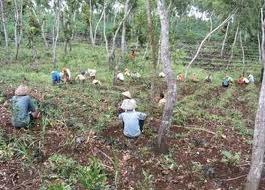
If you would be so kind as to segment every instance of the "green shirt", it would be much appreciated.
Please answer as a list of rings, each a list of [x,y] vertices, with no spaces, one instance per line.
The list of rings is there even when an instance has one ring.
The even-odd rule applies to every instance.
[[[12,104],[12,125],[15,127],[24,127],[28,125],[30,121],[30,112],[34,112],[36,108],[30,96],[13,96],[11,100]]]

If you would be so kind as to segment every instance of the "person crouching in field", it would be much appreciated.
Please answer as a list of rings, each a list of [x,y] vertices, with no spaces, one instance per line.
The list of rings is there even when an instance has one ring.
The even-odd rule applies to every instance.
[[[183,73],[178,73],[177,77],[177,81],[184,81],[185,79],[185,77]]]
[[[122,121],[123,133],[126,137],[131,138],[135,138],[139,136],[143,130],[144,121],[146,117],[146,114],[142,112],[139,112],[135,111],[136,106],[136,102],[131,99],[127,99],[129,100],[125,102],[123,106],[123,108],[126,111],[120,114],[119,114],[118,118]]]
[[[86,79],[85,72],[84,71],[82,72],[76,76],[75,81],[81,82],[84,83]]]
[[[237,84],[242,85],[250,83],[249,82],[249,80],[245,77],[244,77],[243,73],[242,76],[241,74],[238,80],[237,79]]]
[[[40,114],[40,113],[37,109],[37,108],[34,104],[31,97],[28,95],[30,91],[28,87],[23,85],[21,85],[16,89],[15,93],[15,97],[14,95],[11,100],[12,108],[12,117],[11,122],[12,120],[12,125],[16,128],[18,128],[27,127],[33,118],[34,119],[39,118]]]
[[[66,83],[70,83],[71,81],[71,74],[70,69],[66,68],[63,68],[61,73],[61,77],[65,84]]]
[[[253,75],[249,73],[247,73],[248,77],[249,83],[254,84],[255,83],[255,79]]]
[[[51,72],[51,76],[52,82],[54,85],[57,84],[59,84],[61,80],[60,72],[55,70]]]
[[[166,99],[164,93],[161,92],[160,95],[160,99],[158,103],[159,108],[160,107],[163,107],[165,105],[166,101]]]
[[[136,104],[136,100],[132,98],[132,97],[129,91],[126,91],[121,94],[123,95],[125,99],[123,100],[121,104],[119,104],[118,112],[120,113],[125,112],[125,105],[126,105],[128,101],[133,100],[131,101],[135,102],[135,106]]]
[[[223,80],[222,83],[223,88],[224,87],[229,87],[230,83],[233,83],[233,78],[227,75],[226,76]]]

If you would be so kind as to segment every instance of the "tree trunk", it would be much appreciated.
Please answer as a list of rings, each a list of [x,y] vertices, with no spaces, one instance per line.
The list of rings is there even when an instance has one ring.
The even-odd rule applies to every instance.
[[[157,76],[156,70],[157,68],[157,51],[156,53],[157,46],[155,41],[155,37],[154,35],[152,17],[151,15],[150,0],[147,0],[145,1],[146,5],[147,17],[148,29],[149,45],[151,50],[152,60],[152,72],[151,89],[151,96],[152,100],[154,99],[155,95],[155,80]]]
[[[122,62],[124,59],[124,57],[126,49],[126,38],[125,40],[126,36],[126,20],[124,20],[122,29],[121,44],[121,48]],[[128,7],[129,3],[130,0],[126,0],[124,7],[124,14],[126,15],[128,11]]]
[[[227,69],[228,67],[231,63],[234,55],[234,49],[236,44],[239,28],[239,24],[238,24],[234,38],[234,40],[232,46],[231,53],[228,65],[227,64]]]
[[[104,2],[104,6],[100,17],[96,25],[94,32],[94,37],[93,38],[94,44],[95,46],[97,35],[97,30],[100,23],[103,17],[105,10],[107,6],[106,6]]]
[[[166,103],[163,112],[163,114],[160,129],[159,127],[158,142],[158,150],[161,152],[165,152],[167,148],[163,146],[168,144],[166,142],[167,137],[167,133],[171,125],[173,110],[173,106],[175,105],[176,97],[176,82],[174,78],[173,73],[171,66],[170,48],[169,39],[169,28],[168,13],[165,6],[165,1],[163,0],[157,0],[157,4],[159,16],[160,17],[161,29],[161,60],[163,64],[164,70],[165,75],[166,73],[167,90],[166,99]]]
[[[228,22],[225,35],[222,45],[221,52],[221,56],[223,56],[225,44],[227,39],[229,28],[230,22]]]
[[[18,8],[18,5],[17,0],[14,0],[15,10],[15,26],[14,30],[15,40],[16,51],[15,58],[17,61],[18,57],[19,51],[21,39],[22,39],[22,18],[23,4],[23,0],[20,1],[21,5],[20,3],[20,8]]]
[[[37,15],[35,10],[34,9],[33,7],[32,10],[32,11],[37,21],[41,26],[41,33],[45,47],[48,51],[49,45],[48,47],[48,42],[47,42],[44,29],[45,22],[44,19],[41,23]]]
[[[75,35],[76,23],[76,11],[74,11],[73,18],[73,24],[74,26],[72,30],[72,34],[69,42],[69,50],[72,51],[72,42],[71,44],[72,40],[74,40]]]
[[[108,58],[109,56],[108,57],[109,52],[108,41],[106,34],[106,14],[104,9],[103,16],[103,31],[105,43],[105,47],[107,55]]]
[[[125,15],[124,13],[124,16],[120,23],[119,24],[112,38],[112,47],[110,51],[107,45],[109,43],[106,43],[106,47],[108,56],[108,59],[109,67],[113,69],[115,68],[114,63],[114,59],[115,55],[114,55],[116,47],[116,39],[119,31],[123,23],[129,14],[131,9],[129,9]],[[106,33],[105,28],[106,22],[104,20],[104,30]],[[107,39],[106,34],[104,35],[105,37],[105,41],[109,41]]]
[[[3,4],[3,0],[0,0],[0,6],[1,16],[3,28],[5,39],[5,47],[8,48],[8,35],[6,29],[6,24],[4,12]]]
[[[252,151],[251,165],[249,173],[247,179],[245,190],[257,190],[259,187],[263,166],[264,155],[265,147],[265,98],[265,81],[264,79],[262,82],[260,93],[258,109],[256,114],[255,125],[253,144]],[[263,9],[265,4],[264,4],[262,9],[261,10],[261,16],[262,38],[262,56],[263,68],[265,64],[264,54],[265,55],[264,49],[265,47],[265,35],[264,30],[265,24],[265,20],[263,16]],[[263,72],[263,80],[265,76],[265,72]]]
[[[56,56],[57,42],[59,34],[60,18],[60,0],[58,0],[57,2],[58,7],[54,7],[54,17],[53,34],[53,50],[52,63],[55,64],[56,64]]]
[[[45,33],[44,29],[45,21],[42,21],[41,26],[41,33],[45,47],[48,51],[49,47],[48,42],[47,42]]]
[[[240,44],[242,53],[242,59],[243,69],[242,73],[245,74],[245,53],[242,40],[242,34],[240,30],[239,36],[240,40]]]
[[[213,30],[207,34],[200,44],[198,48],[196,53],[193,58],[190,62],[186,67],[185,72],[185,79],[187,78],[188,70],[191,65],[195,60],[199,54],[200,51],[204,43],[207,39],[209,37],[216,31],[218,30],[226,23],[232,18],[232,15],[229,15],[222,23]]]
[[[259,104],[258,109],[256,114],[255,125],[254,135],[252,151],[251,166],[247,179],[245,190],[256,190],[258,189],[261,176],[263,167],[263,163],[265,147],[265,95],[265,80],[262,81],[262,86],[260,91]],[[265,73],[264,71],[263,78],[264,79],[265,77]],[[265,64],[264,60],[263,59],[263,64]]]
[[[95,47],[95,42],[93,36],[93,27],[92,29],[93,23],[92,24],[93,16],[93,11],[92,4],[92,0],[89,0],[90,12],[90,18],[89,23],[90,27],[89,25],[90,33],[90,39],[93,47],[94,45]]]
[[[213,25],[212,16],[214,14],[211,14],[210,17],[210,31],[209,31],[210,33],[213,29]],[[211,37],[212,36],[209,36],[208,41],[209,42]]]

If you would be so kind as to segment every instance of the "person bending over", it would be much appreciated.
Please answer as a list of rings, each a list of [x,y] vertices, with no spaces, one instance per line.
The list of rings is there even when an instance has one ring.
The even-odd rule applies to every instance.
[[[60,72],[56,70],[55,70],[51,72],[51,76],[52,82],[54,85],[57,84],[59,84],[61,80]]]
[[[29,89],[27,86],[21,85],[16,89],[15,93],[15,97],[14,95],[11,100],[12,108],[12,117],[11,122],[12,120],[12,125],[17,128],[20,128],[28,126],[31,120],[37,118],[39,118],[40,114],[40,113],[37,109],[37,108],[34,104],[31,97],[27,94],[29,94]]]

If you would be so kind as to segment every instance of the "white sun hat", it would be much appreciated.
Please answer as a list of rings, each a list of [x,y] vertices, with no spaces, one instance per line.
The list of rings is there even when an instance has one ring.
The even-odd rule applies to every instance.
[[[94,79],[92,82],[92,84],[97,85],[101,85],[101,82],[98,80]]]
[[[23,96],[29,94],[30,90],[27,86],[24,85],[20,85],[15,91],[15,95],[18,96]]]
[[[166,76],[164,72],[160,72],[159,75],[159,77],[164,78]]]
[[[123,73],[118,73],[117,75],[117,79],[121,81],[124,81],[124,77]]]
[[[127,110],[133,110],[137,107],[136,102],[134,99],[125,99],[122,103],[121,108],[126,111]]]
[[[132,98],[130,92],[128,91],[126,91],[121,94],[124,95],[126,97],[131,99]]]

